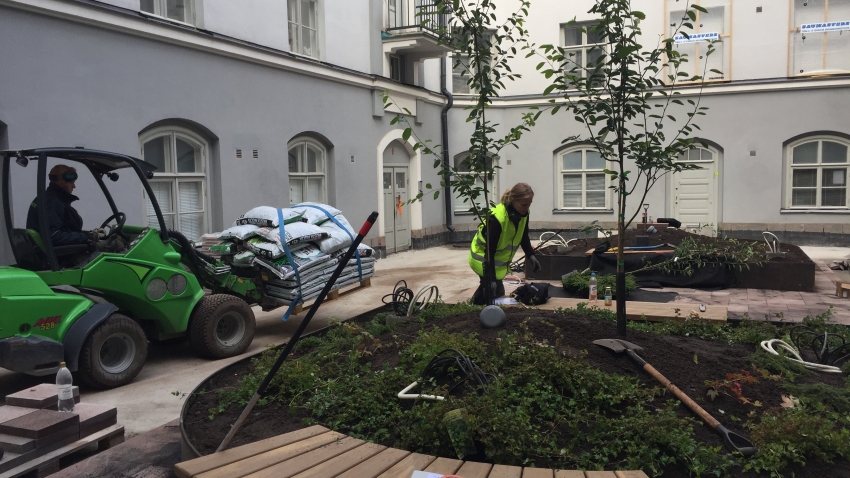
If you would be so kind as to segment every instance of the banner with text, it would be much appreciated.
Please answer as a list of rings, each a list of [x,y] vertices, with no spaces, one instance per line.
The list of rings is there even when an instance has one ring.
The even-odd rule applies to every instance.
[[[802,33],[811,33],[835,31],[850,30],[850,21],[836,21],[834,22],[814,23],[802,24],[800,28]]]
[[[709,33],[697,33],[686,36],[682,34],[678,34],[674,36],[674,43],[679,44],[689,43],[704,42],[715,41],[720,39],[719,33],[715,32]]]

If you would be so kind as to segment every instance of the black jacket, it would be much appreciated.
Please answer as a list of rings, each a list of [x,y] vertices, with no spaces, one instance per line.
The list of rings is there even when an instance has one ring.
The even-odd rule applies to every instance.
[[[80,198],[67,192],[52,182],[45,191],[45,199],[48,217],[49,228],[53,246],[60,246],[87,243],[89,238],[88,234],[82,231],[83,221],[81,217],[70,204]],[[28,213],[26,227],[40,232],[37,199],[31,203]]]
[[[491,224],[487,224],[487,229],[486,233],[492,245],[498,244],[502,230],[501,224],[495,219]],[[531,244],[528,232],[528,222],[522,232],[522,236],[520,245],[527,258],[534,255],[534,250]],[[520,215],[510,203],[506,208],[509,220],[513,223],[514,227],[519,227],[519,222],[524,216]],[[495,262],[496,246],[489,249],[488,265],[489,267],[489,277],[495,277]],[[530,217],[530,214],[525,215]]]

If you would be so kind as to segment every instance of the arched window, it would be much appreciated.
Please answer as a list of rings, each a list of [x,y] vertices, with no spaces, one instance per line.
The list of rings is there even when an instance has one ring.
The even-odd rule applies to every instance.
[[[559,209],[609,209],[608,178],[603,171],[606,166],[606,162],[598,151],[589,146],[577,146],[556,154],[556,168],[558,180],[559,194],[557,194]]]
[[[290,51],[315,58],[319,58],[318,4],[318,0],[288,0],[289,39]]]
[[[454,156],[454,167],[458,176],[472,176],[471,166],[468,160],[470,155],[467,151]],[[457,213],[472,212],[472,206],[467,199],[454,192],[454,211]],[[498,203],[500,199],[498,185],[498,174],[494,174],[492,177],[488,177],[487,181],[489,188],[488,194],[491,201]],[[491,169],[498,164],[498,157],[488,157],[486,165],[487,169]],[[475,203],[479,208],[483,208],[485,204],[485,199],[483,193],[476,199]],[[478,177],[475,180],[475,185],[483,188],[484,184],[482,178]]]
[[[158,167],[150,184],[168,227],[180,231],[190,240],[196,240],[207,231],[208,218],[207,193],[208,186],[206,173],[207,169],[209,149],[207,142],[197,135],[183,128],[171,127],[160,127],[144,133],[140,138],[142,159]],[[146,196],[145,200],[149,227],[159,227],[151,201]]]
[[[831,136],[814,136],[790,143],[786,150],[787,177],[786,204],[788,208],[818,209],[829,209],[848,208],[847,182],[850,163],[850,143],[847,139]]]
[[[319,143],[311,139],[302,137],[294,139],[289,143],[288,152],[290,196],[291,205],[306,201],[327,203],[326,186],[326,149]]]

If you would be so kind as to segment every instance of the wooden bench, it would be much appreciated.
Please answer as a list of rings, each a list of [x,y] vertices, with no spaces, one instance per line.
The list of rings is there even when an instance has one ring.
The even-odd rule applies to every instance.
[[[628,320],[662,321],[667,320],[683,321],[693,318],[694,313],[701,319],[724,324],[727,320],[728,308],[724,306],[706,304],[706,312],[700,312],[699,304],[678,302],[662,303],[649,302],[627,301],[626,311]],[[588,299],[559,298],[555,297],[550,299],[545,303],[534,307],[544,310],[554,310],[558,308],[569,308],[574,309],[581,303],[588,304]],[[597,302],[596,307],[616,313],[616,300],[612,301],[612,306],[604,306],[604,301],[600,298]]]
[[[334,432],[317,425],[180,463],[175,466],[175,474],[181,478],[237,478],[241,477],[310,478],[410,478],[414,470],[445,474],[455,474],[464,478],[649,478],[641,471],[582,471],[527,468],[471,462],[414,453],[369,443]]]

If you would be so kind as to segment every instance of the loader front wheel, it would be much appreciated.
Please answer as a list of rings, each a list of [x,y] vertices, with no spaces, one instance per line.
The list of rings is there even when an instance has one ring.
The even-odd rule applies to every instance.
[[[201,298],[190,319],[189,332],[190,343],[197,354],[206,358],[219,359],[235,356],[244,352],[252,342],[255,331],[255,318],[252,310],[245,301],[235,296],[224,294],[215,294]]]
[[[143,367],[147,357],[148,345],[146,335],[138,323],[126,316],[115,313],[110,316],[87,337],[80,354],[78,371],[83,382],[95,388],[112,388],[127,384],[135,378]]]

